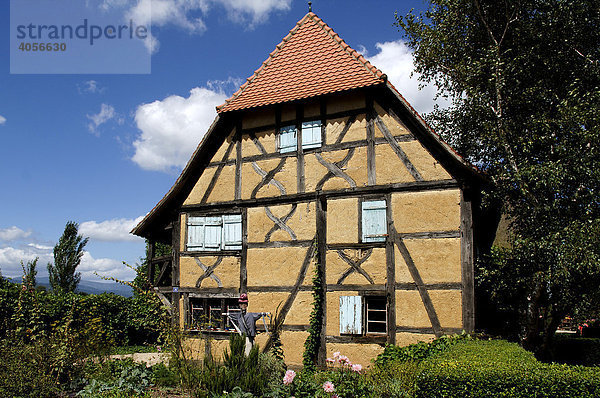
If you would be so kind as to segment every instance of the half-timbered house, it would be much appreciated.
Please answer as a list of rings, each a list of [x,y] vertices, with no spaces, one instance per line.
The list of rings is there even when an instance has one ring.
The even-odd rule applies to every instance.
[[[473,262],[476,249],[473,234],[482,176],[447,145],[430,128],[387,79],[385,74],[352,49],[312,11],[301,19],[250,78],[218,109],[216,118],[173,187],[132,232],[153,241],[173,245],[171,256],[156,257],[150,244],[150,276],[173,313],[174,321],[205,345],[201,350],[222,347],[232,330],[225,314],[237,310],[237,297],[243,292],[249,293],[251,311],[277,311],[283,321],[282,343],[287,362],[300,364],[312,306],[311,285],[315,269],[322,274],[325,307],[321,340],[322,357],[338,350],[356,361],[365,361],[380,352],[385,343],[408,344],[446,333],[474,330]],[[258,336],[258,343],[265,344],[267,333]],[[199,340],[210,333],[211,340]]]

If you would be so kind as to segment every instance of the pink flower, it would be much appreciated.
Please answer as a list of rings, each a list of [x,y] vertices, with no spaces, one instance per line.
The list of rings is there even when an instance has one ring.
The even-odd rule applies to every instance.
[[[352,370],[355,372],[360,373],[360,372],[362,369],[362,365],[358,364],[353,364],[352,366]]]
[[[334,384],[332,382],[328,381],[323,384],[323,388],[325,392],[334,392],[335,390]]]
[[[158,346],[156,347],[158,352],[161,352],[161,346]]]
[[[343,355],[339,357],[339,361],[341,364],[345,364],[350,366],[351,364],[351,363],[348,357],[344,355]]]
[[[338,360],[340,357],[340,352],[334,352],[333,355],[334,360]]]
[[[292,383],[294,378],[295,378],[296,374],[293,370],[287,370],[283,379],[283,384],[288,385]]]
[[[326,361],[326,362],[331,364],[335,363],[335,360],[331,358],[327,358]]]

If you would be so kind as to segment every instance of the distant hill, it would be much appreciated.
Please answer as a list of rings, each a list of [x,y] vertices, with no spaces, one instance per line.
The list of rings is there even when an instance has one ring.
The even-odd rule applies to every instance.
[[[113,293],[126,297],[132,296],[132,290],[129,286],[110,281],[104,282],[100,282],[85,280],[81,280],[78,287],[77,291],[90,294]],[[50,287],[49,278],[46,276],[36,277],[37,285],[46,287],[49,291]],[[21,278],[7,278],[15,283],[21,283]]]

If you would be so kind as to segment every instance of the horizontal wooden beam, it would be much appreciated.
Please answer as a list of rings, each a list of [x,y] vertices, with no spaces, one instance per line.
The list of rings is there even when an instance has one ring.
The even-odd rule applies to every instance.
[[[409,333],[430,334],[434,335],[434,331],[432,327],[427,328],[406,326],[396,326],[396,333],[404,332]],[[462,333],[463,329],[461,328],[442,328],[444,334],[458,334]]]
[[[288,241],[284,241],[262,242],[248,242],[248,249],[263,248],[272,248],[295,247],[307,247],[313,244],[313,240],[292,240]]]
[[[386,335],[376,336],[369,335],[365,336],[326,336],[325,340],[328,343],[349,343],[372,344],[386,344],[387,340]]]
[[[368,194],[378,194],[408,192],[432,190],[454,189],[459,187],[458,182],[453,179],[446,179],[446,180],[410,182],[364,187],[347,188],[339,190],[322,191],[318,194],[327,198],[339,198],[358,197]],[[315,201],[317,197],[317,192],[311,192],[307,193],[295,194],[262,198],[238,200],[214,203],[209,203],[186,205],[181,206],[182,211],[209,211],[217,209],[226,210],[237,207],[238,208],[257,207]]]

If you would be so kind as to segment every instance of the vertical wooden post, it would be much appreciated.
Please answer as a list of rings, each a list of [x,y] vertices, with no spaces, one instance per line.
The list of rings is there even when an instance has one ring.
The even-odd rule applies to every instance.
[[[148,239],[147,258],[147,275],[148,281],[151,287],[153,287],[154,281],[154,269],[152,261],[153,257],[154,259],[155,247],[155,243],[152,239]]]
[[[242,249],[240,261],[240,287],[239,289],[240,293],[247,293],[247,264],[248,242],[248,213],[247,208],[242,208]]]
[[[296,119],[297,141],[297,193],[303,193],[305,190],[304,159],[302,144],[302,133],[301,128],[304,115],[304,109],[302,104],[296,105]]]
[[[461,200],[460,204],[461,220],[460,232],[461,236],[461,259],[462,281],[462,307],[463,329],[469,333],[473,332],[475,327],[475,312],[474,289],[474,257],[472,207],[472,203],[470,194],[465,187],[461,191]]]
[[[391,194],[387,194],[386,199],[387,237],[386,238],[386,272],[387,276],[386,283],[386,299],[387,321],[387,344],[396,344],[396,299],[395,288],[396,284],[395,275],[395,262],[394,241],[391,239],[390,234],[394,227]]]
[[[241,117],[236,124],[236,132],[235,136],[236,142],[236,159],[235,182],[235,199],[241,199],[242,179],[242,130]]]
[[[375,151],[375,130],[374,123],[375,115],[374,104],[372,95],[368,93],[366,98],[367,118],[366,122],[367,150],[367,169],[368,185],[375,185],[376,183]]]
[[[172,233],[172,300],[171,298],[172,306],[172,322],[174,326],[180,326],[180,318],[179,304],[181,295],[179,291],[180,277],[179,263],[181,227],[181,214],[177,212],[176,218],[173,222]]]
[[[327,357],[326,348],[326,338],[327,332],[326,328],[327,310],[327,295],[326,272],[326,261],[327,239],[326,233],[327,229],[327,201],[326,197],[317,192],[316,211],[316,227],[317,243],[319,271],[321,275],[321,287],[323,294],[323,315],[321,327],[320,344],[318,355],[318,366],[324,366]]]

